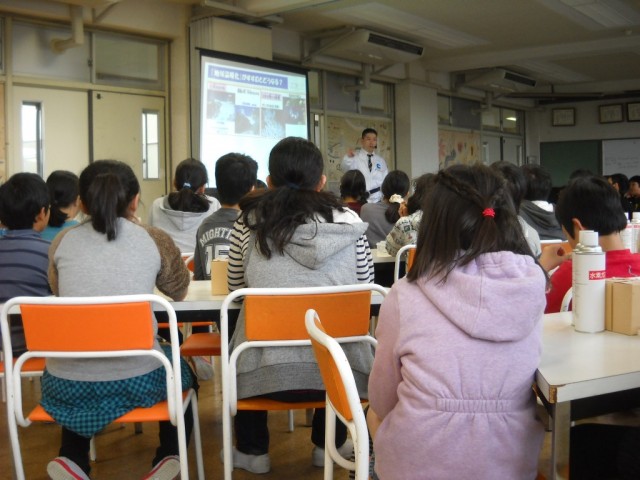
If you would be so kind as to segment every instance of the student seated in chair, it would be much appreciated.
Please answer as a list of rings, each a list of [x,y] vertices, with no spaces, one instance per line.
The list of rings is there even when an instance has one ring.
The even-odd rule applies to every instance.
[[[620,202],[619,194],[604,178],[596,176],[575,178],[560,194],[555,213],[572,249],[578,243],[580,230],[593,230],[599,233],[599,243],[606,256],[606,278],[640,276],[640,254],[632,254],[630,250],[624,248],[619,232],[628,224]],[[548,271],[558,267],[551,277],[551,287],[547,294],[547,305],[544,313],[559,312],[562,301],[566,293],[572,285],[572,261],[556,246],[548,246],[543,251],[540,261],[544,268]]]
[[[0,187],[0,222],[7,227],[7,232],[0,240],[0,303],[4,303],[9,299],[20,295],[35,296],[47,296],[51,293],[47,277],[49,241],[41,238],[41,233],[48,224],[50,213],[49,193],[45,182],[38,175],[31,173],[16,173]],[[24,352],[24,336],[22,325],[17,321],[12,323],[12,342],[15,355]]]
[[[380,479],[423,480],[467,479],[482,480],[507,479],[535,479],[544,433],[543,425],[535,417],[536,401],[531,387],[541,354],[542,317],[546,276],[526,243],[511,196],[498,173],[483,165],[456,165],[438,172],[433,189],[425,201],[414,263],[407,276],[396,282],[382,304],[376,334],[378,345],[369,381],[369,400],[368,423],[374,439],[375,471]]]
[[[182,300],[186,295],[190,279],[188,270],[175,243],[163,230],[138,224],[135,214],[140,198],[140,186],[132,169],[126,163],[110,160],[100,160],[90,164],[80,175],[79,188],[83,208],[89,219],[58,234],[51,245],[49,260],[49,278],[54,294],[61,296],[99,296],[153,293],[155,287],[174,300]],[[87,480],[90,472],[89,453],[91,437],[117,418],[138,407],[151,406],[166,398],[165,371],[155,359],[148,357],[131,357],[107,359],[48,359],[42,381],[42,406],[63,428],[59,456],[49,463],[47,470],[53,480]],[[178,477],[180,470],[176,427],[167,422],[160,422],[160,443],[152,463],[152,469],[144,479],[173,479]],[[196,382],[184,359],[182,365],[183,390]],[[184,415],[188,440],[193,423],[190,405]],[[163,351],[157,340],[154,349]]]
[[[277,143],[269,154],[268,190],[256,190],[240,200],[241,214],[232,232],[228,271],[229,290],[233,291],[245,287],[309,287],[373,282],[373,262],[364,232],[367,226],[352,210],[343,207],[339,197],[322,189],[326,183],[322,154],[312,142],[302,138],[288,137]],[[272,348],[246,350],[238,359],[237,380],[238,398],[264,396],[284,401],[312,401],[325,399],[324,387],[311,347]],[[257,473],[267,473],[270,469],[267,411],[245,411],[239,410],[234,420],[236,444],[232,454],[234,467]],[[366,387],[373,358],[370,346],[355,344],[345,348],[353,369],[359,392],[366,397]],[[315,410],[311,435],[313,444],[312,461],[314,466],[324,466],[324,410]],[[351,444],[346,442],[346,427],[339,421],[336,430],[336,445],[344,456],[350,454]],[[244,313],[242,309],[229,350],[245,340]]]
[[[238,153],[228,153],[217,160],[215,167],[215,174],[218,198],[222,206],[204,220],[198,229],[196,236],[196,247],[194,253],[194,280],[211,280],[211,261],[217,258],[224,258],[228,257],[230,237],[233,226],[240,213],[240,209],[238,203],[243,196],[253,190],[256,182],[258,166],[256,161],[246,155]]]

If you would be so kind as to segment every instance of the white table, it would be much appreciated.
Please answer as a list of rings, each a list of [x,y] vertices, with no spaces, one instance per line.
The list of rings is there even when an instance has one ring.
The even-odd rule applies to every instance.
[[[395,261],[395,256],[392,256],[388,254],[379,254],[377,248],[372,248],[371,251],[372,256],[374,264],[377,263],[394,263]]]
[[[584,403],[598,409],[597,413],[603,413],[619,410],[612,394],[622,392],[614,398],[629,394],[629,391],[640,387],[640,337],[623,335],[606,331],[594,334],[576,332],[571,325],[571,311],[545,315],[544,324],[542,359],[536,375],[536,382],[538,391],[549,410],[552,418],[552,453],[551,458],[552,470],[551,479],[563,478],[569,463],[569,447],[571,420],[578,419],[571,409]]]
[[[226,296],[227,295],[211,295],[211,282],[208,280],[202,280],[198,281],[192,280],[190,284],[186,298],[181,301],[173,301],[169,299],[172,305],[177,313],[184,312],[207,311],[219,311]],[[373,305],[381,305],[383,297],[376,292],[373,292],[371,303]],[[239,308],[239,304],[231,303],[230,308],[235,309]],[[156,291],[157,294],[164,296],[160,292]]]

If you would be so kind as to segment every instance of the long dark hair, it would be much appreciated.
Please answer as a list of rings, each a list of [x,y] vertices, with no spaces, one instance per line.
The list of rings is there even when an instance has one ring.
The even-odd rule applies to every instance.
[[[393,170],[386,175],[381,186],[381,190],[384,198],[388,200],[395,194],[397,194],[404,198],[408,194],[410,186],[410,180],[407,174],[400,170]],[[400,217],[399,210],[401,204],[395,203],[389,203],[385,212],[385,218],[390,223],[395,224]]]
[[[77,175],[69,171],[60,170],[56,170],[49,175],[46,181],[49,191],[51,207],[50,211],[49,226],[56,227],[62,226],[67,219],[67,214],[60,209],[67,208],[77,200],[79,193],[79,179]]]
[[[322,178],[324,164],[321,152],[313,143],[305,139],[296,137],[288,137],[275,144],[269,155],[270,190],[256,190],[242,198],[239,204],[243,221],[250,229],[255,231],[259,251],[267,258],[271,258],[272,248],[281,255],[297,227],[319,217],[328,222],[333,222],[333,210],[344,211],[341,202],[333,193],[317,190]]]
[[[407,208],[409,215],[423,208],[423,204],[430,190],[435,183],[436,174],[432,173],[426,173],[417,178],[414,183],[414,191],[407,201]]]
[[[176,168],[175,177],[174,181],[177,191],[173,192],[168,195],[168,202],[170,207],[174,210],[178,211],[199,213],[209,211],[210,203],[205,195],[196,192],[208,183],[208,176],[206,168],[201,162],[192,158],[188,158],[180,162]]]
[[[360,170],[354,169],[346,172],[342,175],[340,183],[340,195],[343,200],[347,197],[353,197],[358,203],[362,204],[366,203],[369,196],[369,193],[366,188],[366,181],[364,176]]]
[[[79,185],[80,197],[91,219],[91,224],[96,231],[106,234],[108,241],[116,240],[117,235],[117,222],[119,217],[127,218],[129,214],[129,207],[131,202],[140,191],[140,185],[133,171],[130,166],[122,162],[114,160],[99,160],[92,163],[83,170],[79,179]]]
[[[423,215],[418,234],[417,250],[414,264],[407,275],[408,279],[413,282],[425,275],[429,278],[440,277],[443,282],[454,268],[468,264],[480,255],[488,252],[507,251],[530,256],[535,259],[525,239],[506,180],[497,172],[484,165],[454,165],[438,173],[434,185],[426,199],[423,208]]]

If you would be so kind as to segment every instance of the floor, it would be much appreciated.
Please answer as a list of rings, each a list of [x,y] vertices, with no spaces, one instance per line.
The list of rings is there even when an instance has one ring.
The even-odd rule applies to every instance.
[[[145,423],[143,433],[136,436],[133,425],[109,427],[97,437],[96,445],[98,458],[92,469],[92,479],[139,479],[148,471],[156,444],[158,426]],[[234,480],[280,480],[291,479],[322,480],[324,470],[311,466],[311,453],[310,428],[305,425],[305,411],[297,411],[295,415],[295,432],[289,433],[286,412],[270,413],[271,451],[272,469],[269,474],[259,476],[240,470],[234,470]],[[219,458],[221,446],[221,419],[220,414],[221,394],[218,370],[214,380],[202,383],[199,399],[206,476],[210,479],[222,479],[222,465]],[[51,424],[37,424],[25,429],[19,428],[23,449],[23,459],[27,480],[47,480],[46,467],[49,460],[56,456],[59,445],[59,426]],[[0,453],[0,479],[10,479],[12,465],[10,448],[1,448]],[[24,380],[25,403],[30,406],[39,398],[39,380]],[[540,461],[540,471],[547,474],[549,466],[550,434],[547,433]],[[4,445],[8,446],[6,415],[2,414],[0,418],[0,434]],[[336,466],[334,479],[348,480],[348,472]],[[190,448],[192,478],[196,478],[193,449]]]

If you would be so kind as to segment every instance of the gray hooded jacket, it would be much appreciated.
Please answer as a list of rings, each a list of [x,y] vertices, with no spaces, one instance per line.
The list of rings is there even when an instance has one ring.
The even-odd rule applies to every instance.
[[[334,223],[310,223],[298,227],[282,256],[272,250],[272,256],[269,260],[256,249],[254,233],[250,236],[245,262],[245,282],[252,287],[306,287],[354,284],[358,282],[356,275],[356,241],[366,231],[367,223],[342,224]],[[325,390],[311,347],[274,348],[251,349],[242,353],[238,361],[237,375],[238,387],[238,399],[280,391],[309,389]],[[352,367],[359,392],[366,398],[368,377],[373,361],[373,352],[367,344],[345,345],[345,351]],[[242,308],[230,347],[232,349],[246,339],[244,332],[244,310]]]

